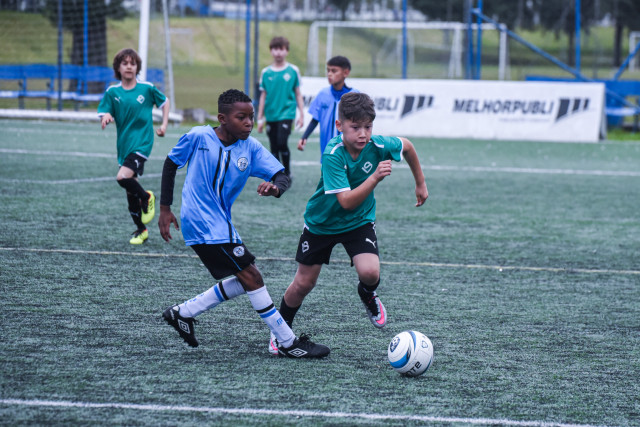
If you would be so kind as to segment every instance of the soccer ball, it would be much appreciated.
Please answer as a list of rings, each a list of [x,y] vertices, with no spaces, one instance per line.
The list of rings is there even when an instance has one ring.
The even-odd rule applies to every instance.
[[[391,341],[388,348],[388,359],[391,366],[398,372],[403,375],[414,377],[421,375],[428,369],[433,360],[433,346],[429,338],[420,332],[409,330],[397,334]]]

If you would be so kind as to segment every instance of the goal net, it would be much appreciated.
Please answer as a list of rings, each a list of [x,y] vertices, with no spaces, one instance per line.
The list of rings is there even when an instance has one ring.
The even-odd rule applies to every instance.
[[[0,109],[8,109],[11,117],[38,118],[38,111],[63,109],[65,114],[42,114],[40,118],[62,117],[71,120],[86,120],[88,116],[81,113],[88,112],[95,114],[97,103],[108,85],[117,81],[113,75],[112,66],[113,56],[122,48],[129,47],[139,50],[138,39],[124,36],[126,26],[138,25],[139,17],[137,10],[123,8],[123,2],[112,2],[101,0],[86,0],[82,1],[61,0],[63,1],[17,2],[15,8],[0,9],[0,19],[4,27],[0,34],[0,43],[6,51],[0,63]],[[168,72],[172,61],[165,34],[168,28],[161,11],[152,12],[149,26],[151,34],[146,66],[152,73],[147,73],[147,79],[155,84],[169,96],[173,83]]]
[[[401,22],[369,22],[317,21],[310,25],[307,54],[307,76],[323,76],[326,60],[338,54],[348,57],[352,65],[352,76],[364,76],[378,78],[399,78],[402,74],[403,48],[403,26]],[[459,22],[409,22],[407,26],[407,78],[464,78],[465,45],[467,25]],[[507,37],[490,24],[482,24],[483,37],[482,56],[483,77],[497,79],[508,79]],[[478,26],[473,24],[473,31],[477,30]]]

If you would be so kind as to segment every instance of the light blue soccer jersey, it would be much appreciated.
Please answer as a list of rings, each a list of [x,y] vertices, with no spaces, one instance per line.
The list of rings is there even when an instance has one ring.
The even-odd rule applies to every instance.
[[[167,155],[180,169],[188,164],[188,168],[182,193],[181,220],[182,233],[187,246],[202,244],[243,243],[232,222],[231,213],[232,205],[244,187],[250,175],[268,181],[279,171],[284,169],[281,163],[253,137],[238,141],[226,147],[221,143],[213,128],[207,125],[195,127],[181,137],[177,145]]]
[[[323,153],[329,141],[336,136],[340,134],[335,126],[335,122],[338,117],[338,107],[340,98],[345,94],[351,92],[360,92],[345,85],[341,91],[336,91],[330,86],[322,89],[312,101],[309,107],[309,112],[312,117],[319,122],[320,128],[320,152]]]

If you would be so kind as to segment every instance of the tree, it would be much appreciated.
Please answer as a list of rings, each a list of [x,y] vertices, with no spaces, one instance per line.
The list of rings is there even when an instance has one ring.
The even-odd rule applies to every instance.
[[[483,0],[483,14],[495,19],[511,28],[515,27],[516,23],[521,26],[530,26],[533,15],[533,10],[528,6],[534,2],[526,2],[523,0],[514,1],[494,0]],[[478,2],[470,0],[410,0],[412,7],[426,15],[429,20],[438,21],[459,21],[466,22],[467,18],[465,15],[467,2],[476,8]]]
[[[108,62],[107,53],[107,41],[106,22],[107,18],[121,19],[126,16],[126,11],[122,5],[122,0],[86,0],[88,4],[88,65],[106,66]],[[72,36],[71,63],[77,65],[84,65],[84,18],[85,0],[62,0],[63,27],[71,32]],[[54,26],[58,25],[58,0],[46,0],[46,6],[43,13],[48,17]],[[102,87],[94,89],[89,88],[90,92],[101,91]]]
[[[632,31],[636,30],[640,30],[640,3],[636,0],[609,0],[605,6],[610,13],[615,22],[614,43],[614,49],[613,66],[618,67],[622,64],[622,41],[625,28]]]
[[[553,31],[558,38],[561,33],[565,33],[568,37],[568,57],[566,61],[571,66],[575,65],[575,33],[576,27],[575,16],[575,0],[537,0],[539,4],[537,7],[542,27],[547,30]],[[596,22],[599,17],[595,16],[597,8],[594,0],[581,0],[580,4],[581,30],[588,33],[591,26]]]

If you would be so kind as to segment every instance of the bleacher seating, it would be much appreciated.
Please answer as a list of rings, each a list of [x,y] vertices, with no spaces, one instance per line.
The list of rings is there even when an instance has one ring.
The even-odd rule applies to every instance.
[[[47,100],[47,109],[51,109],[51,102],[59,99],[75,101],[76,110],[80,104],[90,102],[99,102],[109,86],[117,82],[114,76],[113,69],[109,67],[97,66],[83,66],[68,64],[62,64],[60,71],[58,65],[44,64],[14,64],[10,65],[0,65],[0,98],[18,98],[19,109],[24,109],[24,98],[39,98]],[[147,80],[155,84],[160,90],[164,92],[164,73],[162,69],[147,69]],[[98,92],[91,83],[100,83],[100,89]],[[61,91],[58,90],[58,82],[61,76],[62,82]],[[96,93],[88,93],[88,87],[93,87]],[[75,90],[69,90],[70,82],[75,85]]]

